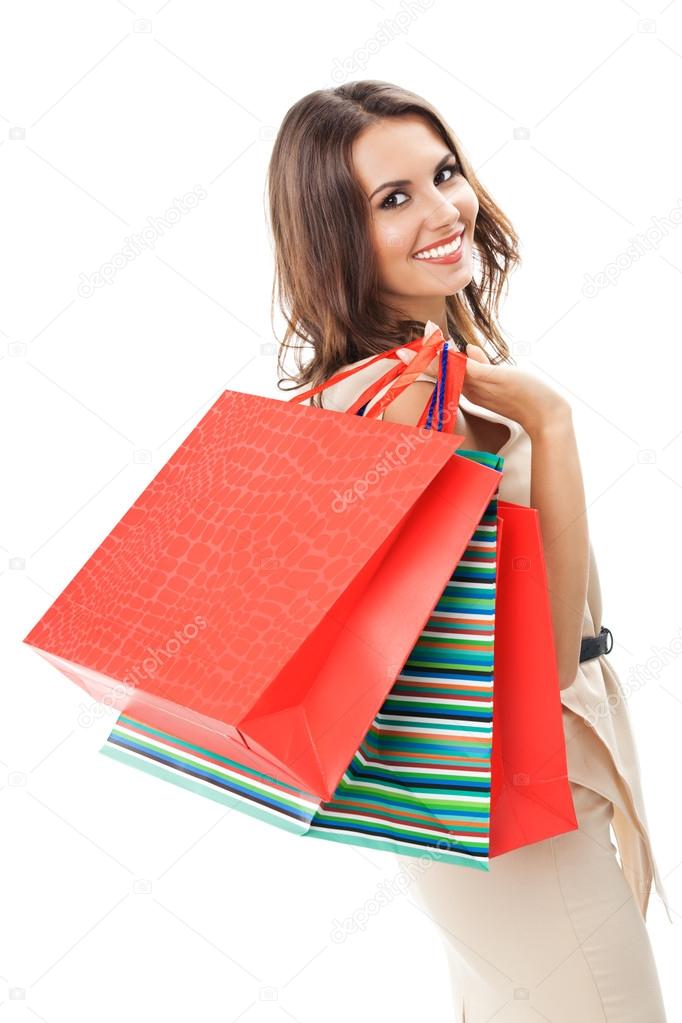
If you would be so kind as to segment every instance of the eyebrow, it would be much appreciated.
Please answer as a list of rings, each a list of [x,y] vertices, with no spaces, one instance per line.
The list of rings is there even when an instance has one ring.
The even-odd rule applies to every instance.
[[[370,200],[378,193],[387,188],[396,188],[411,185],[412,181],[405,179],[401,179],[384,183],[374,190],[369,197]],[[446,165],[456,155],[449,151],[441,159],[434,169],[434,175]]]

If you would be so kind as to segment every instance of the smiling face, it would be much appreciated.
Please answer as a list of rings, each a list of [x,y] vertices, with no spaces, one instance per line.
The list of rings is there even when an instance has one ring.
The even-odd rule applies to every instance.
[[[383,119],[365,130],[354,142],[352,156],[355,175],[370,203],[374,246],[379,268],[381,288],[390,304],[412,318],[444,323],[445,299],[467,285],[473,277],[472,247],[475,222],[478,211],[478,198],[457,165],[457,159],[428,122],[417,115]]]

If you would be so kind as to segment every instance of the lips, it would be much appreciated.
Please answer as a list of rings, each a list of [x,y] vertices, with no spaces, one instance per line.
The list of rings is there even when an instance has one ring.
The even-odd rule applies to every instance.
[[[446,245],[452,242],[464,232],[465,228],[462,227],[446,237],[433,242],[415,251],[412,255],[414,256],[420,253],[424,253],[443,245]]]

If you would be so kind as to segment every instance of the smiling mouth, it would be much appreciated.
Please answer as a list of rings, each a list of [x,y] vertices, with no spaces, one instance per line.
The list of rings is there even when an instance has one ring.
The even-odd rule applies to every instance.
[[[422,249],[413,254],[413,258],[424,261],[441,259],[452,255],[460,250],[463,243],[464,233],[464,227],[456,235],[452,235],[448,239],[429,248]]]
[[[421,263],[453,263],[458,262],[462,255],[462,251],[464,247],[464,230],[461,230],[456,236],[446,242],[443,242],[430,249],[421,249],[417,252],[413,254],[412,259],[418,260]]]

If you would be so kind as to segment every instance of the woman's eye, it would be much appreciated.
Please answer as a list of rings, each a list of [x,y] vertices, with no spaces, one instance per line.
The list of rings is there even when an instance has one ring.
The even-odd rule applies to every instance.
[[[446,165],[442,170],[438,173],[441,174],[447,171],[451,172],[450,177],[446,180],[451,180],[452,177],[454,177],[457,170],[457,165],[454,163]]]
[[[404,192],[396,191],[387,196],[380,205],[380,209],[396,209],[405,204],[402,203],[389,204],[391,200],[398,196],[405,195],[407,194]],[[452,180],[458,170],[456,162],[447,165],[439,171],[434,180],[446,172],[450,172],[450,176],[444,180]]]
[[[383,201],[380,205],[380,209],[386,209],[397,208],[403,205],[403,203],[396,203],[389,206],[389,201],[394,198],[401,195],[407,195],[403,192],[393,192],[383,200]]]

